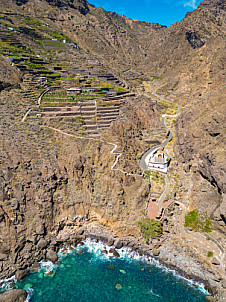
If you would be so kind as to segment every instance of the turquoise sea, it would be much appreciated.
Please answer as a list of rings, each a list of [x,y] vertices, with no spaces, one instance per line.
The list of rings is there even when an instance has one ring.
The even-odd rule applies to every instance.
[[[79,245],[71,251],[63,252],[59,252],[60,264],[55,266],[50,262],[42,263],[42,268],[39,272],[30,274],[22,281],[17,283],[17,287],[26,289],[30,295],[27,301],[34,302],[42,302],[46,301],[50,302],[98,302],[158,302],[191,302],[206,301],[205,297],[208,293],[200,286],[193,283],[159,266],[155,263],[148,261],[134,253],[128,253],[128,250],[124,249],[119,250],[120,258],[110,257],[107,255],[101,255],[101,251],[105,249],[111,249],[102,243],[97,243],[87,239],[83,246]]]

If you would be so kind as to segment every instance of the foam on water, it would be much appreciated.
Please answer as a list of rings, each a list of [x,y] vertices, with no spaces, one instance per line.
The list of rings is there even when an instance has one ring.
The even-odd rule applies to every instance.
[[[177,278],[185,280],[189,285],[194,286],[196,287],[206,295],[210,295],[209,294],[207,290],[206,291],[203,284],[201,283],[196,282],[179,275],[175,270],[167,268],[163,265],[156,259],[144,255],[140,255],[135,251],[128,247],[124,247],[120,249],[115,248],[119,254],[120,258],[124,259],[128,261],[140,261],[154,265],[160,268],[167,273],[169,273],[169,272],[173,274],[175,278]],[[109,250],[113,247],[110,247],[106,244],[102,242],[96,242],[96,241],[89,238],[82,242],[84,243],[77,245],[76,247],[70,246],[76,251],[85,249],[87,252],[92,253],[95,255],[94,261],[100,258],[103,260],[109,260],[112,256],[113,255],[109,253]],[[102,250],[106,250],[109,254],[101,254]],[[67,250],[68,253],[72,253],[72,250]],[[58,254],[61,255],[62,251]]]
[[[89,301],[99,301],[99,296],[98,295],[94,298],[96,286],[100,286],[98,282],[104,282],[101,286],[105,283],[104,288],[112,295],[100,301],[117,301],[124,299],[123,301],[133,301],[134,295],[137,296],[139,301],[169,301],[164,290],[165,285],[161,285],[161,281],[166,279],[165,283],[172,295],[176,289],[175,295],[183,295],[183,289],[190,291],[193,298],[185,301],[204,301],[203,297],[209,294],[202,285],[179,276],[175,271],[166,268],[155,259],[145,256],[141,256],[130,248],[124,247],[120,249],[116,249],[119,254],[119,258],[114,257],[112,253],[109,253],[111,247],[104,243],[89,239],[87,239],[83,242],[75,247],[64,248],[59,251],[58,256],[60,261],[59,265],[55,265],[51,261],[41,262],[41,268],[38,273],[33,273],[20,282],[16,283],[16,287],[25,289],[28,294],[26,302],[35,301],[49,301],[53,298],[47,298],[52,290],[56,300],[54,301],[64,301],[59,299],[59,294],[56,293],[60,283],[65,290],[62,297],[68,301],[87,301],[87,287],[81,290],[78,280],[83,280],[88,287],[92,283],[91,291],[93,296],[88,298]],[[10,282],[16,282],[16,277],[4,280],[6,284]],[[79,290],[80,292],[79,300],[73,300]],[[102,280],[98,279],[98,274],[103,274]],[[77,283],[79,284],[75,292],[72,292]],[[103,295],[107,292],[100,291],[99,295]],[[108,253],[100,253],[105,249]],[[81,249],[81,255],[78,253]],[[9,289],[6,286],[4,290]],[[172,280],[174,285],[171,285]]]
[[[59,266],[54,264],[50,261],[45,261],[47,262],[41,261],[40,263],[41,269],[43,272],[48,273],[52,271],[57,270],[55,269]]]
[[[11,276],[13,277],[2,279],[0,280],[0,284],[1,282],[2,284],[0,287],[0,292],[3,291],[7,290],[12,289],[12,285],[16,283],[17,281],[16,277],[15,276]]]

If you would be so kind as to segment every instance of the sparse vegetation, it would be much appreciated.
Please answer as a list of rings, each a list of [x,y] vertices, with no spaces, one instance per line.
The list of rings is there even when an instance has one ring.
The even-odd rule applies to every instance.
[[[201,230],[208,233],[212,231],[211,226],[212,224],[210,218],[209,220],[206,214],[202,214],[197,210],[193,210],[185,215],[185,227],[189,227],[195,230]]]
[[[151,174],[151,171],[149,170],[145,170],[144,173],[146,174],[147,178],[150,178]]]
[[[150,240],[149,239],[149,238],[153,238],[154,239],[158,237],[162,234],[163,230],[163,226],[162,222],[154,220],[155,219],[150,219],[146,218],[146,219],[137,222],[141,229],[142,234],[146,241]]]
[[[213,252],[212,251],[208,251],[207,254],[208,259],[209,258],[213,256]]]

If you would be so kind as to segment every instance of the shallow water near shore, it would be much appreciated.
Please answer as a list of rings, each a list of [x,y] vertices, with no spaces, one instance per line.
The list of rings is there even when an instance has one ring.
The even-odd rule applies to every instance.
[[[42,263],[42,268],[39,272],[30,274],[22,281],[17,283],[17,287],[25,289],[29,294],[27,301],[31,302],[54,301],[54,302],[73,301],[85,302],[90,301],[119,302],[117,301],[130,302],[144,301],[161,302],[172,302],[181,301],[186,302],[206,301],[205,297],[208,293],[200,286],[195,285],[185,279],[178,276],[174,273],[146,260],[134,253],[130,253],[124,248],[118,250],[121,258],[111,257],[109,255],[102,255],[101,251],[105,249],[109,251],[110,248],[101,243],[97,243],[87,239],[84,245],[79,245],[71,251],[59,253],[60,264],[55,266],[50,262]]]

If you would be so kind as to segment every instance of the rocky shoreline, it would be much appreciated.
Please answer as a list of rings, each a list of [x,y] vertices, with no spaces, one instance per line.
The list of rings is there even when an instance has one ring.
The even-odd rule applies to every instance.
[[[29,258],[25,265],[24,259],[11,267],[11,270],[7,270],[4,276],[4,271],[1,272],[1,278],[8,278],[14,275],[18,281],[24,278],[29,272],[38,271],[40,268],[39,262],[42,260],[49,260],[55,263],[59,262],[57,254],[60,249],[64,248],[66,249],[72,246],[76,246],[87,238],[100,242],[99,241],[111,247],[111,252],[115,257],[119,257],[118,249],[125,247],[130,249],[132,258],[132,252],[134,252],[151,260],[155,260],[160,265],[166,268],[174,271],[180,276],[199,284],[203,284],[205,289],[212,295],[206,297],[208,301],[224,301],[224,280],[220,283],[221,279],[214,275],[213,280],[209,279],[206,268],[202,267],[202,263],[197,264],[192,259],[188,259],[190,256],[181,254],[181,251],[176,254],[170,242],[165,242],[163,245],[159,240],[154,240],[153,243],[146,244],[142,237],[136,238],[132,236],[124,238],[120,238],[106,229],[95,224],[94,225],[82,226],[80,228],[68,227],[64,227],[60,223],[55,230],[49,235],[44,236],[44,226],[39,228],[39,233],[43,233],[37,237],[32,249],[36,250],[32,258]],[[186,256],[190,265],[188,269],[184,269],[187,265]],[[105,254],[107,251],[103,251]],[[172,255],[177,257],[171,257]]]

